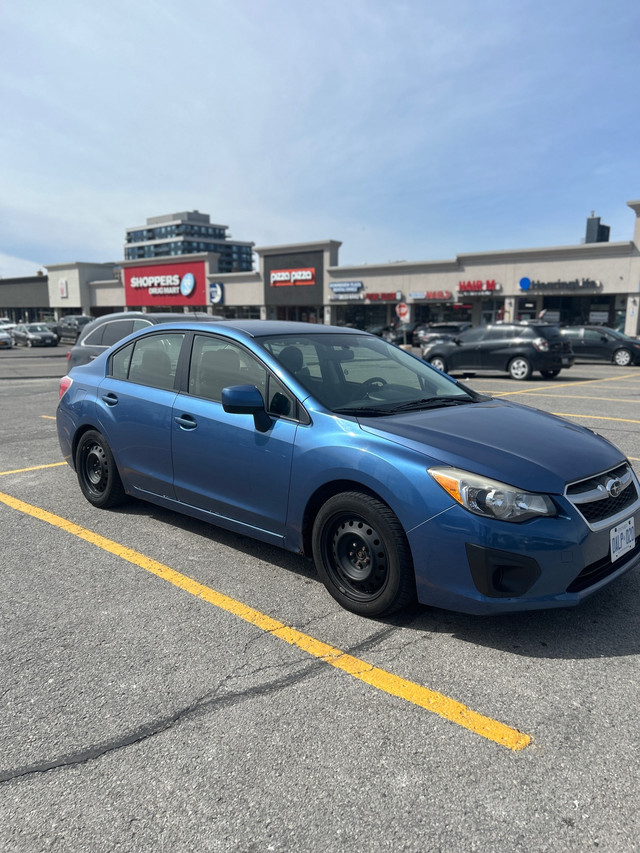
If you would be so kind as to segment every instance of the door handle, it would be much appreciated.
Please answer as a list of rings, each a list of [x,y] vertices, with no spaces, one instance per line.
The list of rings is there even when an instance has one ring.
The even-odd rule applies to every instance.
[[[108,406],[114,406],[119,402],[116,394],[110,392],[103,395],[102,398],[103,402]]]
[[[183,415],[175,417],[175,421],[182,429],[187,430],[191,430],[197,428],[197,421],[191,415],[183,414]]]

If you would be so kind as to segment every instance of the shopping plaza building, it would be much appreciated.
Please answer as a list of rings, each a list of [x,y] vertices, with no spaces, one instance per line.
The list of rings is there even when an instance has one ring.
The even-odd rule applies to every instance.
[[[211,226],[207,214],[175,214],[146,221],[149,228],[126,229],[125,259],[114,263],[73,263],[48,265],[46,275],[0,280],[0,314],[16,320],[34,320],[74,313],[96,316],[119,310],[205,310],[215,316],[291,320],[367,327],[392,323],[399,313],[411,321],[469,320],[475,324],[499,320],[511,321],[539,318],[561,323],[598,323],[616,326],[633,335],[639,334],[640,266],[640,201],[629,201],[636,218],[632,240],[609,243],[608,229],[593,214],[587,221],[585,241],[577,245],[460,254],[451,259],[340,266],[339,257],[340,241],[329,240],[298,244],[256,247],[247,242],[237,244],[236,258],[243,257],[230,272],[229,261],[235,254],[226,242],[226,226]],[[200,232],[197,250],[193,251],[194,239],[179,239],[177,228],[195,215],[190,224],[212,229],[210,233]],[[173,255],[151,247],[158,237],[150,232],[151,227],[174,229],[159,239],[172,244]],[[253,251],[258,258],[256,270],[247,263],[247,251]]]

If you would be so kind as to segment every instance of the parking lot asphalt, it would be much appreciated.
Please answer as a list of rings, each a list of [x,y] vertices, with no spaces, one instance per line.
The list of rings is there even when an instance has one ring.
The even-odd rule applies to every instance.
[[[344,611],[326,594],[311,564],[301,558],[139,502],[111,511],[97,511],[82,498],[73,473],[61,460],[55,430],[57,387],[65,362],[62,351],[13,351],[0,356],[0,513],[3,548],[0,614],[0,847],[3,851],[220,850],[226,851],[637,850],[640,834],[637,691],[640,668],[640,576],[630,572],[576,609],[479,618],[422,607],[388,620],[365,620]],[[474,388],[552,412],[595,430],[616,443],[640,471],[640,369],[578,364],[555,379],[517,382],[500,373],[463,379]],[[523,436],[523,453],[536,436]]]

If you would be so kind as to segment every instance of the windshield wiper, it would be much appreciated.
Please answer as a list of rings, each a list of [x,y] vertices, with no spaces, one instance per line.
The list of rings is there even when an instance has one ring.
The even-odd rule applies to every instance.
[[[474,403],[479,401],[469,397],[449,396],[426,398],[410,401],[395,407],[390,411],[394,412],[415,410],[430,408],[435,408],[448,406]]]
[[[334,413],[348,415],[377,416],[388,415],[396,409],[368,407],[341,407],[332,410]]]

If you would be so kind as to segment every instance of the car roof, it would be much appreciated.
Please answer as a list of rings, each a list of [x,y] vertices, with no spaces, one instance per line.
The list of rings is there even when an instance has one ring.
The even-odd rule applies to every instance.
[[[227,329],[243,332],[249,336],[256,337],[288,334],[292,335],[327,334],[354,335],[363,335],[371,337],[370,333],[360,330],[348,327],[332,326],[293,321],[237,319],[226,320],[219,318],[211,318],[211,323],[206,323],[205,326],[212,326],[222,330]],[[180,326],[187,325],[196,329],[202,329],[203,323],[194,323],[187,320],[185,323],[179,322]]]

